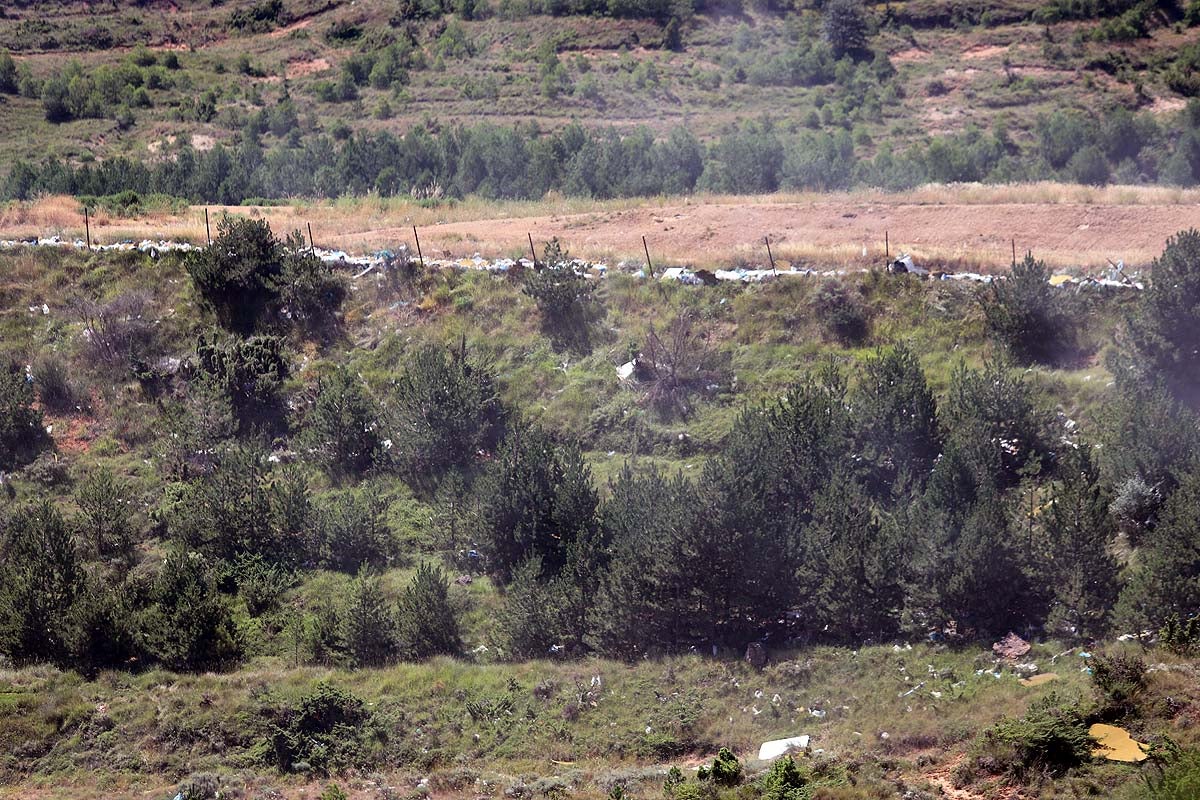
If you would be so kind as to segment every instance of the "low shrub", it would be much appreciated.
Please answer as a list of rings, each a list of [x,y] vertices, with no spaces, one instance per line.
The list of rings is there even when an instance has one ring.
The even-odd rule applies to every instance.
[[[983,734],[978,743],[971,765],[976,769],[995,774],[1005,774],[1022,782],[1029,775],[1042,773],[1060,774],[1087,761],[1093,745],[1082,712],[1076,704],[1064,704],[1054,693],[1032,705],[1024,717],[1003,719]]]

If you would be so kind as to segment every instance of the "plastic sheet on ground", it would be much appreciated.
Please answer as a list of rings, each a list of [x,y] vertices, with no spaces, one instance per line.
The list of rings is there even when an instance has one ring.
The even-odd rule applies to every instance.
[[[773,760],[795,750],[803,750],[808,747],[810,740],[810,735],[801,735],[794,737],[777,740],[768,741],[761,744],[758,754],[758,759],[764,761]]]
[[[1148,756],[1147,752],[1148,746],[1133,739],[1127,730],[1113,725],[1095,723],[1089,729],[1089,735],[1097,741],[1097,745],[1092,752],[1092,756],[1109,760],[1134,763],[1145,760]]]

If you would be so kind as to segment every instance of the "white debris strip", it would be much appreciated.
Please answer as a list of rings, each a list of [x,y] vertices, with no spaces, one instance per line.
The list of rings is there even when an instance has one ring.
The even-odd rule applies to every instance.
[[[695,270],[689,267],[670,267],[655,276],[661,281],[695,285],[710,283],[755,283],[797,277],[835,278],[854,273],[867,273],[867,269],[849,270],[839,269],[823,270],[802,268],[772,269],[761,265],[754,268],[737,267],[733,269]],[[353,254],[343,250],[315,247],[311,252],[325,263],[355,268],[354,278],[361,278],[377,268],[386,267],[395,262],[397,255],[383,249],[372,254]],[[1122,262],[1116,262],[1121,266],[1108,269],[1101,277],[1080,277],[1064,274],[1052,275],[1051,286],[1081,288],[1098,287],[1143,290],[1143,283],[1127,276]],[[535,265],[528,259],[486,259],[477,253],[467,258],[425,259],[426,268],[470,270],[504,273],[515,267],[531,268]],[[988,284],[1006,276],[968,272],[958,273],[932,272],[913,263],[911,256],[905,255],[888,266],[890,271],[907,273],[921,279],[966,281]],[[91,244],[92,251],[138,251],[156,256],[169,251],[187,252],[204,248],[189,242],[145,239],[138,242],[128,240],[107,244]],[[636,263],[620,262],[615,269],[604,263],[573,259],[569,264],[573,271],[589,279],[603,279],[611,272],[625,274],[635,279],[646,279],[646,271]],[[53,247],[82,250],[89,246],[83,239],[66,240],[56,236],[19,239],[0,239],[0,251],[31,247]]]

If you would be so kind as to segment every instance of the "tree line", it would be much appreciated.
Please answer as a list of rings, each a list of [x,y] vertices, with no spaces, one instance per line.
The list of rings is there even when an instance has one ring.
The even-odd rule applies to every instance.
[[[597,653],[620,658],[753,641],[861,643],[916,636],[962,641],[1015,629],[1083,640],[1180,624],[1200,612],[1200,424],[1196,416],[1200,231],[1183,232],[1168,243],[1109,363],[1119,389],[1091,440],[1054,421],[1039,405],[1028,376],[1013,366],[1054,357],[1029,345],[1068,334],[1078,311],[1070,296],[1049,286],[1046,267],[1029,256],[1011,280],[978,296],[999,351],[976,368],[960,363],[942,395],[933,392],[914,349],[902,343],[880,349],[853,369],[832,361],[818,365],[780,397],[746,405],[697,476],[628,467],[604,486],[596,485],[578,439],[546,429],[500,399],[500,376],[462,344],[421,348],[391,384],[372,387],[345,367],[330,367],[301,389],[292,379],[291,335],[336,335],[342,286],[294,237],[276,238],[261,221],[223,220],[213,244],[184,263],[202,304],[216,324],[172,376],[147,366],[143,337],[102,321],[113,313],[94,309],[96,347],[154,398],[163,422],[154,460],[165,481],[147,519],[165,557],[154,569],[134,569],[139,523],[122,479],[100,467],[85,476],[66,506],[46,499],[8,503],[0,515],[0,655],[17,662],[46,661],[87,670],[156,663],[180,670],[237,664],[254,625],[275,627],[306,662],[364,665],[462,652],[459,615],[444,569],[393,536],[388,501],[401,483],[428,508],[437,551],[453,574],[488,574],[503,594],[494,638],[509,658]],[[0,469],[18,469],[49,447],[34,398],[45,386],[16,368],[0,370]],[[595,300],[554,242],[542,269],[523,278],[547,329],[596,323]],[[281,607],[280,597],[314,567],[355,576],[344,591],[298,610]],[[398,597],[383,590],[378,571],[407,563],[417,570]],[[1119,559],[1118,538],[1138,554],[1128,564]],[[332,489],[314,495],[318,475]]]
[[[1200,179],[1200,103],[1193,101],[1172,126],[1159,124],[1150,114],[1112,113],[1099,124],[1075,112],[1057,112],[1039,120],[1032,143],[1020,145],[1004,126],[933,138],[901,152],[885,145],[870,151],[857,144],[847,130],[793,130],[783,123],[750,122],[706,144],[682,127],[659,139],[644,128],[623,134],[615,129],[589,129],[575,123],[546,134],[534,126],[501,127],[485,123],[444,129],[420,123],[401,137],[388,132],[350,132],[343,141],[323,134],[265,148],[253,137],[200,152],[185,145],[166,160],[150,163],[119,157],[81,166],[51,158],[39,163],[15,162],[0,185],[0,198],[24,200],[43,194],[112,195],[123,191],[178,196],[195,202],[233,204],[257,198],[327,198],[363,194],[537,199],[552,191],[572,196],[603,198],[686,194],[698,191],[755,194],[789,189],[841,190],[863,185],[901,191],[928,182],[1009,182],[1054,177],[1098,186],[1111,181],[1195,186]]]

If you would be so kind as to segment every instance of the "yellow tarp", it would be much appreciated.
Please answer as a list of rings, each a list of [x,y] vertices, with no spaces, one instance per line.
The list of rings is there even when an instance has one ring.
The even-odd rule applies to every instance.
[[[1060,286],[1070,282],[1073,280],[1072,276],[1063,274],[1058,274],[1050,277],[1049,284],[1053,286]]]
[[[1128,732],[1122,728],[1111,725],[1096,723],[1089,728],[1089,735],[1097,740],[1097,746],[1092,752],[1092,756],[1110,760],[1126,762],[1139,762],[1147,758],[1147,746],[1134,740]]]

